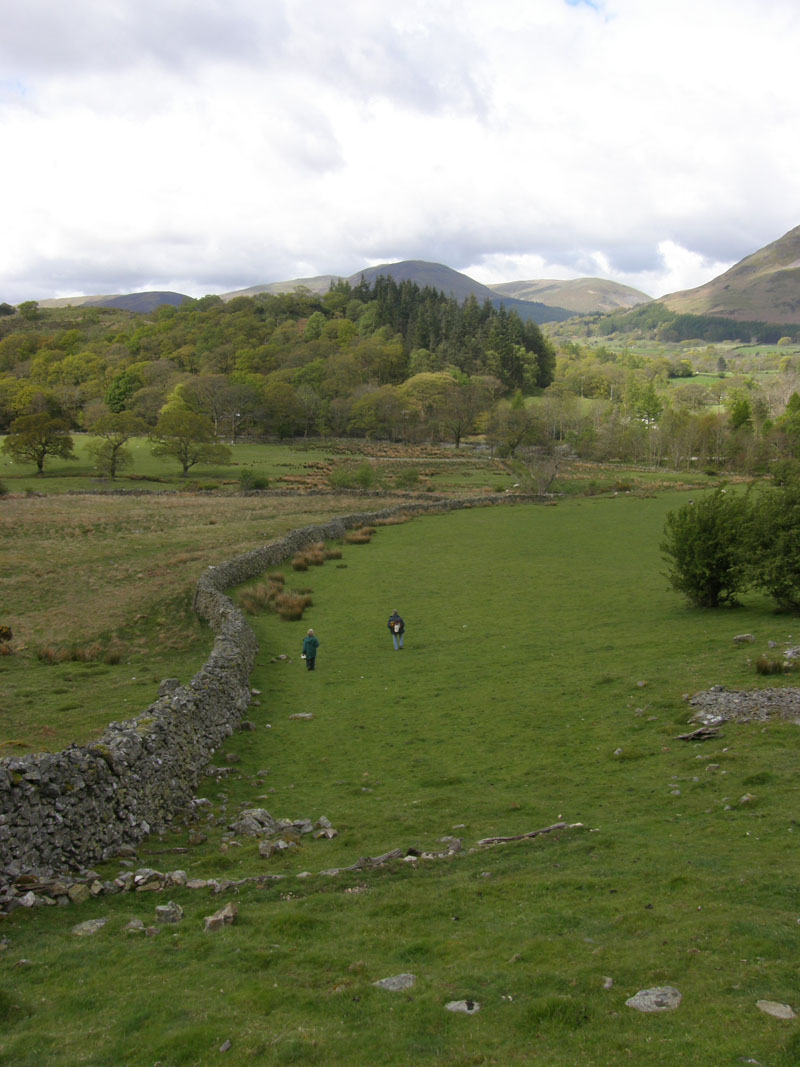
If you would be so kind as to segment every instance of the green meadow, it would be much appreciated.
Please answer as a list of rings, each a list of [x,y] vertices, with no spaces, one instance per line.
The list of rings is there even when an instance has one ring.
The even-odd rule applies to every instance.
[[[78,906],[15,911],[0,928],[0,1063],[20,1067],[91,1065],[462,1065],[761,1064],[772,1067],[800,1062],[799,1024],[759,1012],[759,999],[799,1006],[797,972],[800,926],[796,773],[799,727],[783,722],[723,726],[720,738],[696,744],[680,740],[690,713],[683,695],[714,685],[763,686],[751,662],[771,645],[800,643],[796,617],[773,614],[770,601],[753,595],[737,610],[692,611],[667,588],[659,548],[666,512],[686,501],[688,493],[622,494],[543,505],[518,504],[423,517],[402,525],[379,526],[369,544],[341,546],[342,557],[300,573],[281,566],[288,587],[309,591],[313,601],[301,621],[286,622],[269,613],[250,617],[262,649],[253,678],[252,729],[235,734],[217,755],[218,775],[204,778],[199,816],[143,843],[132,865],[226,881],[220,892],[182,889],[96,898]],[[339,834],[331,840],[301,837],[294,849],[263,860],[253,839],[227,829],[242,807],[266,807],[275,817],[329,819]],[[676,1011],[641,1015],[625,1003],[638,989],[675,986],[684,998]],[[184,920],[151,936],[124,931],[131,917],[153,926],[155,906],[169,897],[185,908]],[[412,858],[325,875],[394,849],[439,853],[454,836],[463,851],[440,858]],[[202,919],[230,901],[239,907],[236,922],[215,933],[205,933]],[[310,626],[320,637],[317,671],[308,672],[300,658],[300,640]],[[406,619],[406,648],[395,653],[385,620],[395,607]],[[477,843],[487,837],[520,835],[561,821],[568,826],[539,837],[490,846]],[[412,989],[390,993],[372,983],[405,972],[417,977]],[[108,921],[94,937],[76,937],[71,927],[93,917]],[[454,1000],[475,1001],[481,1009],[470,1016],[444,1010]],[[121,870],[117,860],[97,869],[107,879]],[[256,875],[283,875],[279,880],[233,884]],[[756,636],[753,645],[733,643],[743,631]]]

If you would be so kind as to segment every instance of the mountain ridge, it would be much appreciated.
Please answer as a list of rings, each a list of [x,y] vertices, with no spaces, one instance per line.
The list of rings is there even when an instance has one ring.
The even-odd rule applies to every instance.
[[[800,323],[800,226],[796,226],[779,238],[741,260],[722,274],[701,286],[663,296],[658,301],[672,311],[729,318],[740,321],[756,321],[787,325]]]

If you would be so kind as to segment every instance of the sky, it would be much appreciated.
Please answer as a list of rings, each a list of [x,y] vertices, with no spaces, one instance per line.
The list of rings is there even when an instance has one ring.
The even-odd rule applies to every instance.
[[[332,0],[6,0],[0,36],[0,301],[166,289],[197,296],[321,274],[349,275],[369,266],[413,258],[443,263],[484,283],[546,278],[606,277],[656,296],[702,284],[800,223],[800,96],[796,73],[800,44],[800,3],[790,0]]]

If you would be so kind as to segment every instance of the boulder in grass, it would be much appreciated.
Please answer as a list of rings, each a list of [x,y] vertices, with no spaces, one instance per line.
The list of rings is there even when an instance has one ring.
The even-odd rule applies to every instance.
[[[759,1010],[775,1018],[790,1020],[797,1017],[794,1011],[789,1005],[777,1002],[763,1000],[759,1000],[756,1004]]]
[[[681,1004],[682,994],[674,987],[666,986],[664,987],[656,987],[639,991],[632,997],[626,1000],[626,1005],[644,1013],[654,1013],[675,1010]]]
[[[415,984],[416,980],[416,976],[409,973],[405,973],[373,982],[373,985],[379,988],[390,991],[401,991],[412,988]]]

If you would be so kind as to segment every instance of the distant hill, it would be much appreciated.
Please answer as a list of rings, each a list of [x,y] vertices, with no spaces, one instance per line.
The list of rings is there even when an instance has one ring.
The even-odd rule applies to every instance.
[[[108,308],[145,313],[151,312],[163,304],[177,306],[191,299],[187,295],[166,291],[152,291],[123,294],[69,297],[42,300],[38,302],[41,308],[86,307]]]
[[[152,291],[102,297],[87,300],[84,306],[93,307],[102,307],[135,312],[150,312],[163,305],[178,306],[192,299],[184,294],[166,291]]]
[[[89,295],[59,298],[51,298],[39,300],[38,304],[40,308],[53,309],[82,306],[91,301],[105,299],[101,294]]]
[[[538,323],[562,321],[572,316],[573,312],[546,304],[500,294],[466,275],[444,265],[425,261],[412,260],[366,268],[350,276],[347,280],[356,286],[362,278],[371,285],[378,276],[388,276],[399,282],[410,281],[422,287],[431,287],[462,303],[473,294],[480,304],[488,300],[495,307],[501,306],[514,311],[524,320],[532,320]]]
[[[779,239],[746,257],[720,276],[697,288],[666,295],[658,301],[675,312],[724,317],[740,321],[755,321],[779,324],[800,324],[800,225]]]
[[[634,288],[601,278],[580,278],[572,280],[541,280],[519,281],[496,284],[489,287],[498,294],[523,300],[536,300],[549,306],[566,309],[574,314],[608,313],[628,309],[650,302],[653,298]]]
[[[299,288],[304,288],[313,293],[321,295],[328,292],[332,284],[342,279],[339,275],[322,275],[308,278],[299,278],[291,280],[255,285],[247,288],[220,294],[221,298],[226,302],[236,297],[243,296],[253,296],[263,293],[269,293],[275,295],[292,292]]]

